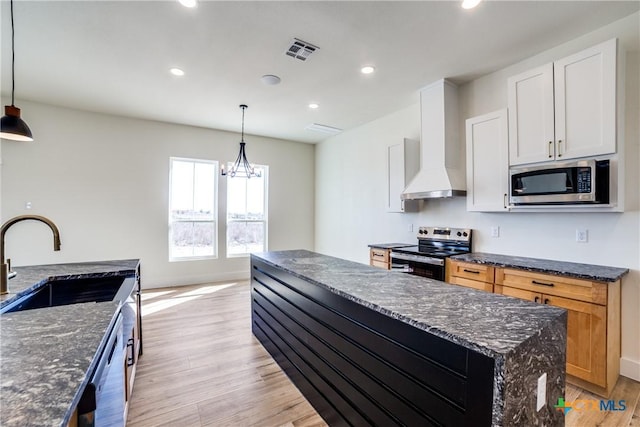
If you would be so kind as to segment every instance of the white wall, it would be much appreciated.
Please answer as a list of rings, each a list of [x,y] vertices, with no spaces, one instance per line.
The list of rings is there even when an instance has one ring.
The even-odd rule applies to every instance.
[[[639,176],[640,164],[640,110],[639,28],[640,14],[636,14],[519,63],[473,81],[460,87],[461,120],[507,107],[507,77],[573,53],[617,36],[624,56],[619,62],[626,77],[624,121],[618,142],[624,144],[626,172],[625,213],[481,213],[467,212],[464,198],[432,200],[425,201],[419,213],[397,214],[384,212],[385,156],[386,145],[419,134],[419,109],[417,92],[415,105],[329,139],[316,147],[316,251],[368,264],[368,244],[379,242],[416,242],[415,233],[408,231],[410,225],[469,227],[474,230],[474,251],[525,256],[630,268],[631,272],[624,278],[622,288],[622,374],[640,380],[640,247]],[[575,228],[589,229],[589,243],[575,243]],[[490,226],[500,226],[500,238],[490,238]]]
[[[6,252],[15,265],[26,265],[131,258],[141,258],[144,287],[188,284],[248,277],[248,257],[227,259],[225,251],[226,178],[219,178],[219,259],[168,263],[168,198],[169,156],[233,161],[238,153],[240,135],[234,133],[91,113],[18,100],[20,108],[35,137],[35,142],[24,143],[2,140],[2,221],[23,214],[39,214],[51,218],[61,231],[62,251],[53,253],[51,232],[44,224],[31,221],[17,223],[6,234]],[[314,195],[314,149],[313,145],[246,135],[248,159],[255,163],[269,165],[269,249],[313,248]],[[27,201],[32,203],[32,210],[24,209]]]

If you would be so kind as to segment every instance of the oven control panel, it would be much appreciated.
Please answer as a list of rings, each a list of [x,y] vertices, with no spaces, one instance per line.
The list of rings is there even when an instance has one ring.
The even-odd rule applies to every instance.
[[[471,229],[467,229],[442,227],[419,227],[417,237],[419,239],[454,241],[459,241],[463,242],[470,241],[472,232]]]

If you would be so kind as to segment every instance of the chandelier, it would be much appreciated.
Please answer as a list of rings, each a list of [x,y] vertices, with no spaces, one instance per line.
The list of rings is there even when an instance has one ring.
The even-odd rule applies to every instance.
[[[256,172],[253,166],[248,161],[246,156],[244,136],[244,119],[245,109],[249,107],[243,103],[239,106],[242,110],[242,129],[239,153],[232,167],[231,167],[227,173],[224,168],[224,163],[221,167],[221,175],[224,176],[228,175],[231,177],[244,177],[248,178],[261,176],[261,171]]]

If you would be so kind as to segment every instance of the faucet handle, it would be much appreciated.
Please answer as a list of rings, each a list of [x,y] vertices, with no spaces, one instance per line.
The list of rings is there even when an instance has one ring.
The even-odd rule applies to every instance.
[[[7,267],[7,271],[10,272],[11,272],[11,259],[7,259],[6,261]]]

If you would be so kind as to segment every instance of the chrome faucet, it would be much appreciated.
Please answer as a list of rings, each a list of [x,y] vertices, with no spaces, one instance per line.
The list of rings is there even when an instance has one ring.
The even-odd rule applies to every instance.
[[[53,232],[54,242],[54,251],[60,251],[60,236],[58,228],[52,221],[45,217],[36,215],[22,215],[10,219],[3,224],[0,228],[0,259],[1,263],[0,270],[0,295],[8,293],[8,279],[11,272],[10,260],[5,260],[5,235],[7,230],[16,223],[26,220],[34,220],[42,222],[49,226]]]

